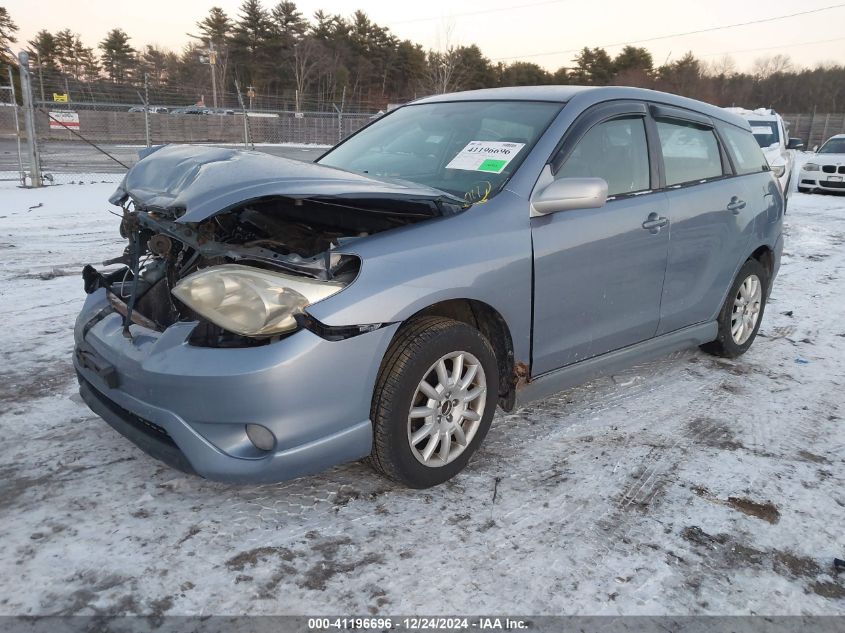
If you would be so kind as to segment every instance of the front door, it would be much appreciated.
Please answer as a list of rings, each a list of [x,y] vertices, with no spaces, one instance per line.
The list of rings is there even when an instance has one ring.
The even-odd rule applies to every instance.
[[[553,177],[601,177],[608,182],[609,201],[601,208],[565,211],[531,219],[534,254],[534,295],[532,375],[537,375],[646,340],[654,336],[658,328],[661,296],[668,251],[670,230],[666,194],[655,190],[657,177],[650,157],[644,106],[627,113],[616,112],[609,118],[598,117],[592,125],[583,125],[580,139],[563,143],[563,157],[552,161],[552,169],[559,163]]]

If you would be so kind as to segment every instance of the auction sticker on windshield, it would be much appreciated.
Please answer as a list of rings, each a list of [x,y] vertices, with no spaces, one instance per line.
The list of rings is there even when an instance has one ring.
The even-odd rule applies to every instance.
[[[450,162],[445,168],[454,169],[485,172],[498,174],[503,171],[525,145],[524,143],[481,141],[470,141]]]

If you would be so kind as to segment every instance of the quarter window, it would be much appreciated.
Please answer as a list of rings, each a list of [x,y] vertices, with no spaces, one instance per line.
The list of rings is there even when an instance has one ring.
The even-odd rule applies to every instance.
[[[744,130],[731,126],[723,126],[720,130],[733,157],[738,174],[758,173],[767,169],[767,162],[756,140],[754,135]]]
[[[583,136],[565,162],[555,175],[556,178],[593,177],[603,178],[608,184],[608,196],[617,196],[650,189],[650,174],[648,150],[644,122],[640,117],[607,121],[594,126]]]
[[[662,149],[667,186],[677,185],[705,180],[723,176],[723,167],[717,139],[712,129],[694,123],[657,121],[657,130]]]

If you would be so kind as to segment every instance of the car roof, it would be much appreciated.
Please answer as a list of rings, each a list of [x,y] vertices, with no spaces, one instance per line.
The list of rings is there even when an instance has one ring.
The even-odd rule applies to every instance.
[[[495,88],[449,93],[425,97],[412,102],[417,104],[464,101],[491,101],[495,100],[520,101],[535,101],[561,103],[583,98],[585,107],[599,102],[624,99],[645,100],[692,110],[748,130],[747,120],[733,112],[704,102],[668,93],[640,88],[617,86],[544,85]]]
[[[735,114],[749,120],[770,121],[775,121],[781,118],[779,114],[772,109],[764,108],[759,108],[754,110],[738,107],[725,107],[724,110]]]

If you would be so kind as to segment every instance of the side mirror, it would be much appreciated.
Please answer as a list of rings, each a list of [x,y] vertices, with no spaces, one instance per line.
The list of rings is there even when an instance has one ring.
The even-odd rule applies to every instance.
[[[805,146],[801,138],[789,138],[786,149],[803,150]]]
[[[584,178],[563,178],[552,182],[541,191],[532,201],[534,215],[546,215],[562,211],[602,207],[606,203],[608,191],[608,184],[603,178]]]
[[[818,151],[818,145],[814,145],[812,149],[812,150],[814,153]]]

